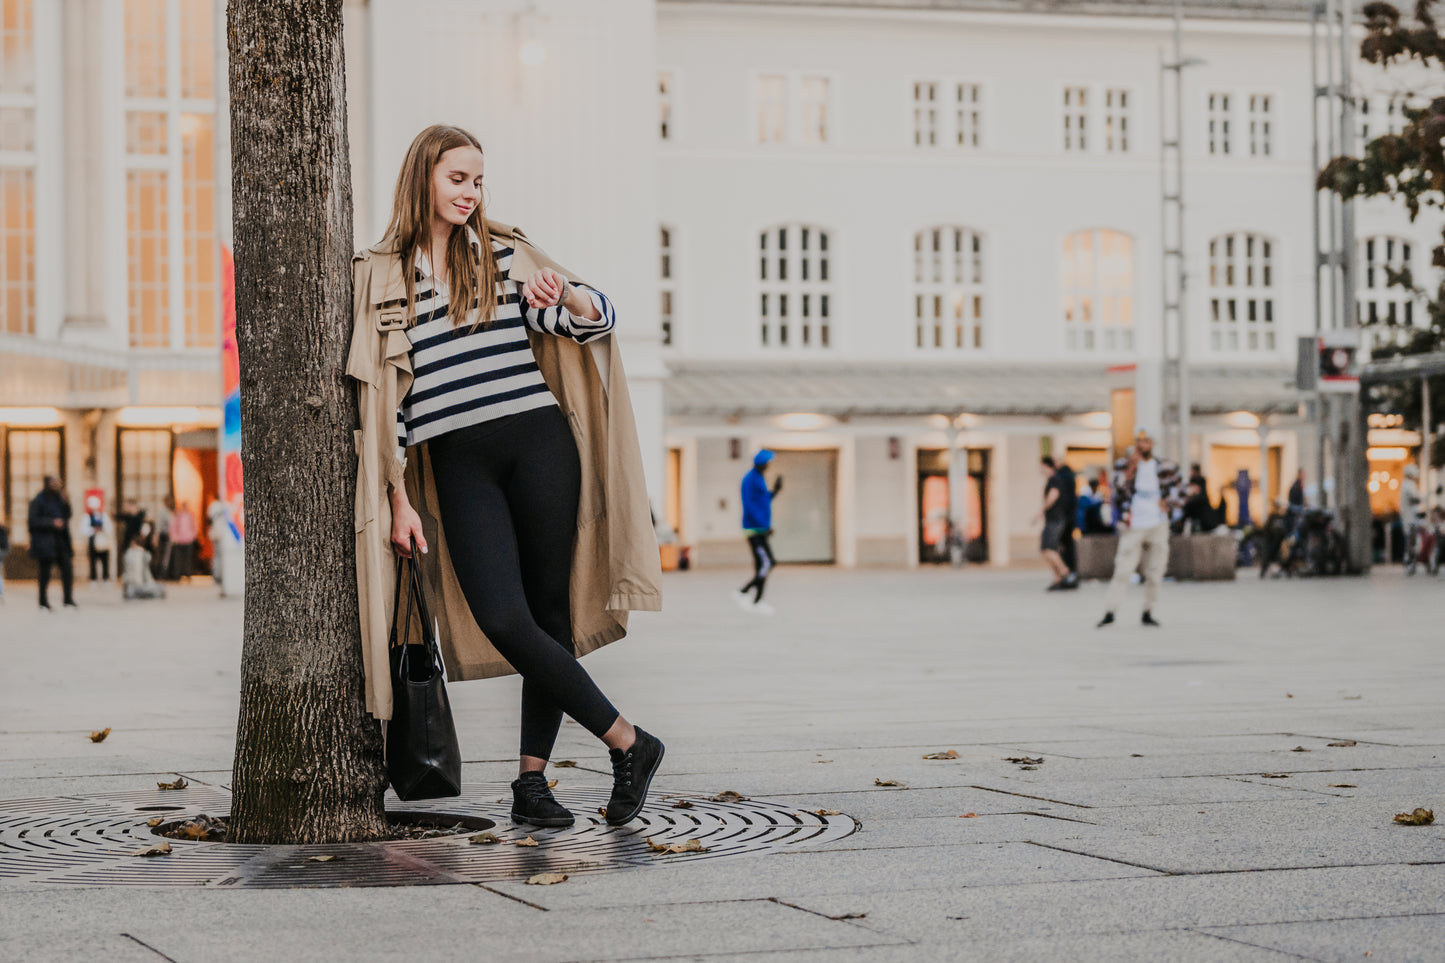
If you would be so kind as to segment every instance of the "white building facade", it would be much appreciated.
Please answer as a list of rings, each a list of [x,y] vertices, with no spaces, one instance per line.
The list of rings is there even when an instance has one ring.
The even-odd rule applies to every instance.
[[[699,565],[745,563],[736,486],[757,447],[774,448],[787,485],[776,506],[781,560],[907,566],[936,558],[946,512],[962,517],[975,557],[1001,565],[1034,555],[1043,452],[1088,470],[1108,463],[1123,422],[1120,391],[1137,387],[1138,422],[1158,427],[1161,343],[1160,60],[1170,41],[1169,4],[1066,0],[1039,6],[992,0],[736,0],[347,0],[348,99],[358,246],[381,236],[396,170],[412,136],[431,122],[460,123],[485,143],[488,212],[517,225],[615,299],[656,509]],[[76,502],[88,490],[157,507],[164,494],[204,502],[220,483],[215,449],[224,387],[218,356],[228,293],[223,4],[218,0],[0,0],[0,430],[5,516],[23,546],[24,507],[46,473],[65,474]],[[1308,8],[1299,0],[1234,3],[1187,2],[1185,111],[1190,340],[1195,412],[1191,452],[1217,490],[1242,467],[1259,479],[1262,439],[1271,491],[1311,459],[1292,388],[1297,336],[1313,332]],[[1439,227],[1382,204],[1360,207],[1361,316],[1391,330],[1425,322],[1419,303],[1384,284],[1385,265],[1425,276]],[[1390,73],[1363,85],[1362,133],[1400,124],[1406,74]]]

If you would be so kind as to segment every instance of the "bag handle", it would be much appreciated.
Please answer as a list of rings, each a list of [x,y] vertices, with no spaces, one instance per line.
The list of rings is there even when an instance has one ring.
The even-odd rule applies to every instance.
[[[410,570],[410,579],[404,623],[407,627],[402,638],[400,659],[403,670],[409,660],[410,645],[409,632],[413,604],[418,608],[422,629],[422,644],[426,646],[433,665],[438,671],[442,671],[442,659],[438,639],[434,630],[420,574],[418,547],[413,535],[411,542],[412,553],[408,567],[408,560],[398,556],[396,585],[394,601],[392,641],[398,637],[398,625],[403,618],[400,611],[402,568],[406,565]]]

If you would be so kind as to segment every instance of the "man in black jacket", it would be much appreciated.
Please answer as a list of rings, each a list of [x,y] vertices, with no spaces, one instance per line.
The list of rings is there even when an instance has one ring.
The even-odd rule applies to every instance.
[[[61,480],[55,476],[46,476],[44,489],[30,502],[28,517],[31,556],[37,560],[39,567],[39,605],[44,610],[50,611],[47,594],[52,568],[58,566],[62,584],[64,606],[76,608],[73,596],[73,548],[69,528],[71,508]]]

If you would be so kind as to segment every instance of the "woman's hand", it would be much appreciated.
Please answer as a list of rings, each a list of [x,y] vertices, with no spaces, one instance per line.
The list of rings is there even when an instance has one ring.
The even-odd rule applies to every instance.
[[[540,268],[524,284],[522,290],[523,296],[534,310],[554,307],[561,303],[567,284],[566,278],[550,268]]]
[[[413,538],[423,554],[427,553],[428,548],[418,513],[413,509],[403,491],[394,490],[391,497],[392,505],[392,526],[391,539],[394,551],[403,558],[412,558],[411,543]]]

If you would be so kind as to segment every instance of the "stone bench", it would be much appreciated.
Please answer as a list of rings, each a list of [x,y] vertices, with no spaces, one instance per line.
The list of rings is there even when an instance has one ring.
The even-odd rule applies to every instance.
[[[1170,535],[1170,559],[1165,576],[1180,580],[1234,580],[1236,571],[1237,541],[1231,536],[1208,534]],[[1078,574],[1081,579],[1112,579],[1119,537],[1113,533],[1083,536],[1077,539]]]

